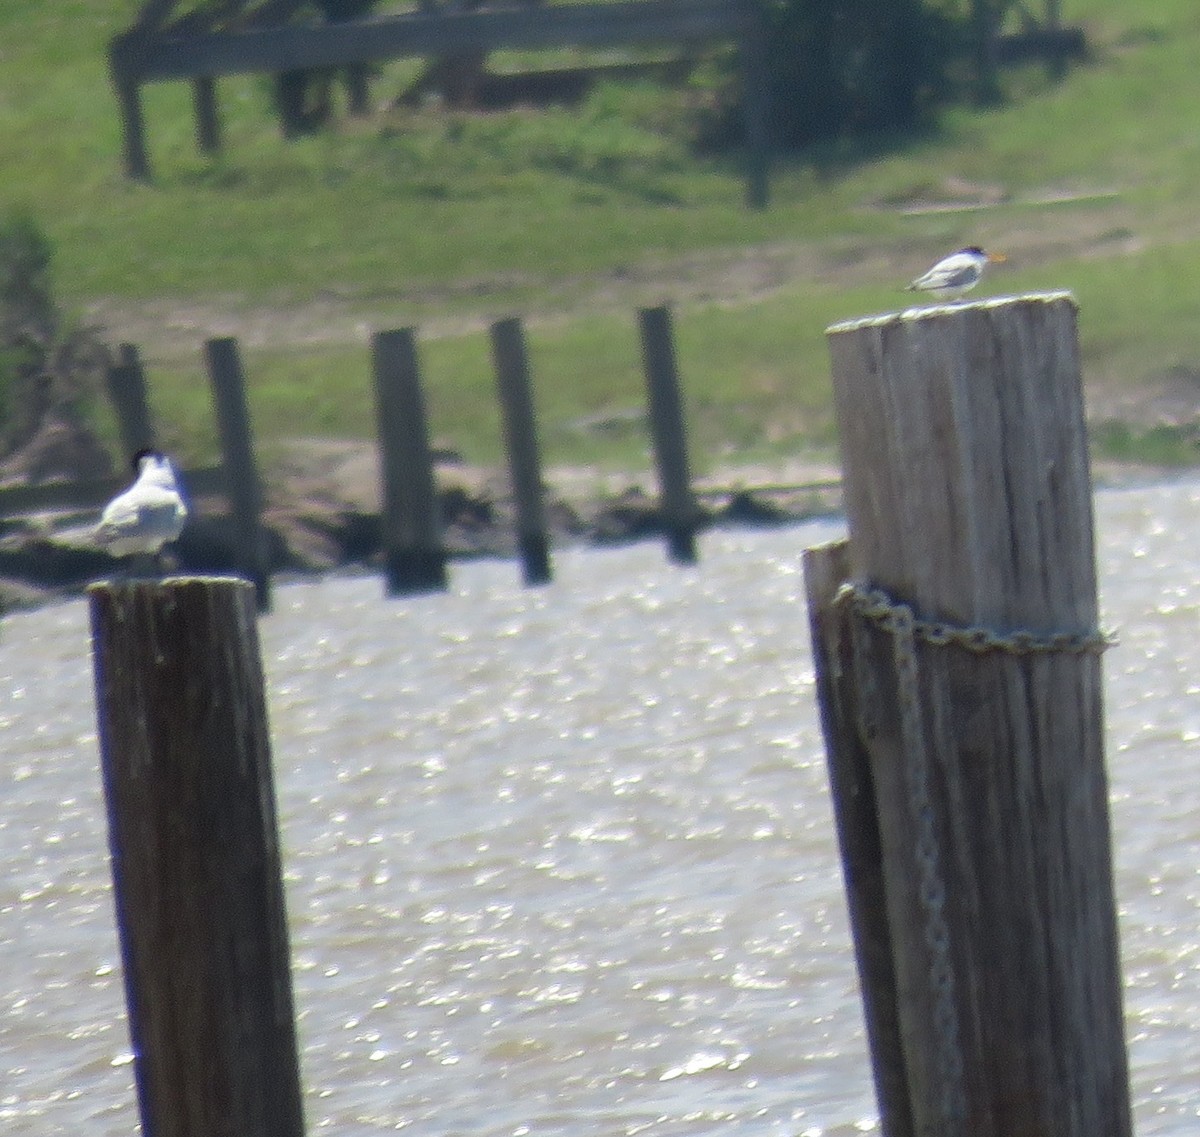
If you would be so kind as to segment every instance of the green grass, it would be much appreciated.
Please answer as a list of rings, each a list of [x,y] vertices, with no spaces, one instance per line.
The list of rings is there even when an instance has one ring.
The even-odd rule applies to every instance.
[[[188,87],[169,83],[147,89],[146,116],[155,181],[130,185],[119,172],[119,129],[104,67],[104,45],[139,6],[132,0],[9,0],[1,6],[0,211],[26,209],[54,240],[58,291],[73,310],[105,312],[112,339],[137,338],[149,364],[154,408],[170,444],[192,459],[212,453],[212,427],[199,356],[203,337],[233,329],[242,337],[256,429],[265,442],[304,435],[365,436],[372,430],[367,330],[409,324],[418,326],[435,436],[480,462],[498,458],[498,428],[484,326],[499,315],[525,314],[546,454],[551,461],[644,462],[641,383],[633,309],[643,303],[672,302],[698,466],[831,446],[833,439],[823,327],[837,319],[890,309],[903,301],[896,287],[946,248],[975,241],[1011,254],[996,289],[1071,288],[1079,299],[1088,394],[1149,391],[1172,369],[1200,369],[1200,225],[1194,199],[1199,178],[1200,10],[1191,0],[1067,0],[1064,17],[1086,25],[1094,58],[1054,84],[1035,66],[1005,76],[1010,98],[995,109],[954,108],[925,136],[828,147],[776,163],[769,211],[746,211],[737,163],[691,153],[685,123],[706,97],[702,82],[675,92],[647,83],[601,88],[579,109],[475,116],[387,109],[415,65],[388,65],[372,83],[379,113],[319,137],[286,144],[278,136],[264,79],[236,76],[218,84],[226,149],[216,161],[195,154]],[[1196,457],[1193,446],[1162,447],[1151,404],[1145,422],[1095,437],[1100,451]],[[917,199],[952,199],[966,187],[994,187],[1001,201],[984,209],[910,215],[897,207]],[[325,318],[362,330],[325,334]]]

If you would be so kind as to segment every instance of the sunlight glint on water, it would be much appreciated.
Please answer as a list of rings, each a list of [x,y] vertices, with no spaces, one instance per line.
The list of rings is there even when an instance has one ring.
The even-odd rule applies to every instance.
[[[451,594],[387,602],[375,577],[279,586],[276,612],[260,625],[268,674],[309,1132],[495,1136],[743,1133],[843,1137],[877,1130],[813,696],[799,551],[839,533],[833,524],[707,535],[698,569],[670,569],[657,545],[558,555],[554,586],[525,591],[512,563],[455,566]],[[4,803],[0,819],[0,1125],[11,1132],[127,1135],[137,1122],[118,953],[112,918],[84,603],[74,602],[6,618],[0,640]],[[1200,763],[1200,567],[1194,554],[1200,486],[1108,491],[1098,497],[1105,615],[1122,642],[1107,658],[1109,745],[1137,1131],[1181,1137],[1200,1122]]]

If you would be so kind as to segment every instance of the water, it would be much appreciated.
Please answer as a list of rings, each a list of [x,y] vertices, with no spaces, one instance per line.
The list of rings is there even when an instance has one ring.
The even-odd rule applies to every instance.
[[[667,568],[657,545],[559,555],[553,587],[524,591],[512,563],[455,567],[452,594],[386,603],[374,577],[279,586],[276,612],[260,625],[268,677],[309,1132],[494,1136],[614,1134],[672,1137],[744,1133],[844,1137],[878,1130],[828,801],[799,566],[800,549],[839,534],[836,523],[707,535],[697,570]],[[0,640],[0,745],[0,1128],[9,1133],[129,1135],[137,1121],[109,882],[84,603],[76,601],[6,618]],[[1122,637],[1107,659],[1108,736],[1133,1085],[1139,1134],[1192,1135],[1200,1118],[1200,637],[1200,570],[1194,554],[1200,483],[1103,492],[1097,500],[1105,619]]]

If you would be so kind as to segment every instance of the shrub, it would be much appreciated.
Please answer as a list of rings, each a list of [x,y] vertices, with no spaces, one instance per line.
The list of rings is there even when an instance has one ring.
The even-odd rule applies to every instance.
[[[0,457],[20,449],[51,419],[78,426],[86,416],[88,403],[100,388],[110,353],[95,329],[67,321],[53,298],[51,280],[52,249],[49,240],[32,219],[18,215],[0,219]]]
[[[777,145],[790,146],[870,133],[887,133],[914,127],[948,91],[950,63],[967,40],[964,18],[944,0],[768,0],[771,29],[769,56],[772,136]]]
[[[776,149],[792,149],[815,143],[908,130],[922,122],[952,92],[954,65],[964,57],[971,38],[968,22],[957,0],[762,0],[768,25],[769,138]],[[743,134],[736,79],[731,68],[719,94],[694,116],[698,144],[704,149],[721,149],[741,142]]]

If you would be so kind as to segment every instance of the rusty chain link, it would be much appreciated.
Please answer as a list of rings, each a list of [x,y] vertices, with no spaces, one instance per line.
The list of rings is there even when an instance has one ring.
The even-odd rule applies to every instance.
[[[905,763],[904,775],[910,815],[915,831],[915,856],[918,873],[917,892],[925,919],[923,933],[929,956],[929,974],[935,1054],[935,1093],[940,1122],[938,1137],[961,1137],[965,1132],[967,1102],[949,925],[946,914],[946,888],[943,875],[922,716],[916,644],[918,640],[934,646],[955,646],[977,654],[1000,652],[1021,656],[1049,653],[1085,654],[1102,652],[1116,641],[1112,635],[1099,631],[1083,635],[1064,633],[1041,635],[1023,630],[1002,634],[983,627],[962,627],[943,622],[918,619],[910,606],[893,601],[886,593],[844,582],[834,603],[850,605],[855,613],[891,634]],[[853,633],[856,654],[864,647],[860,634]]]
[[[1041,634],[1025,630],[1000,633],[986,627],[954,625],[946,622],[917,619],[909,606],[894,601],[882,590],[864,588],[848,581],[841,585],[834,603],[850,603],[856,613],[895,634],[902,610],[911,621],[914,637],[933,646],[956,646],[976,654],[1000,652],[1019,656],[1041,654],[1099,654],[1117,643],[1115,635],[1099,630],[1084,634],[1062,633]]]

